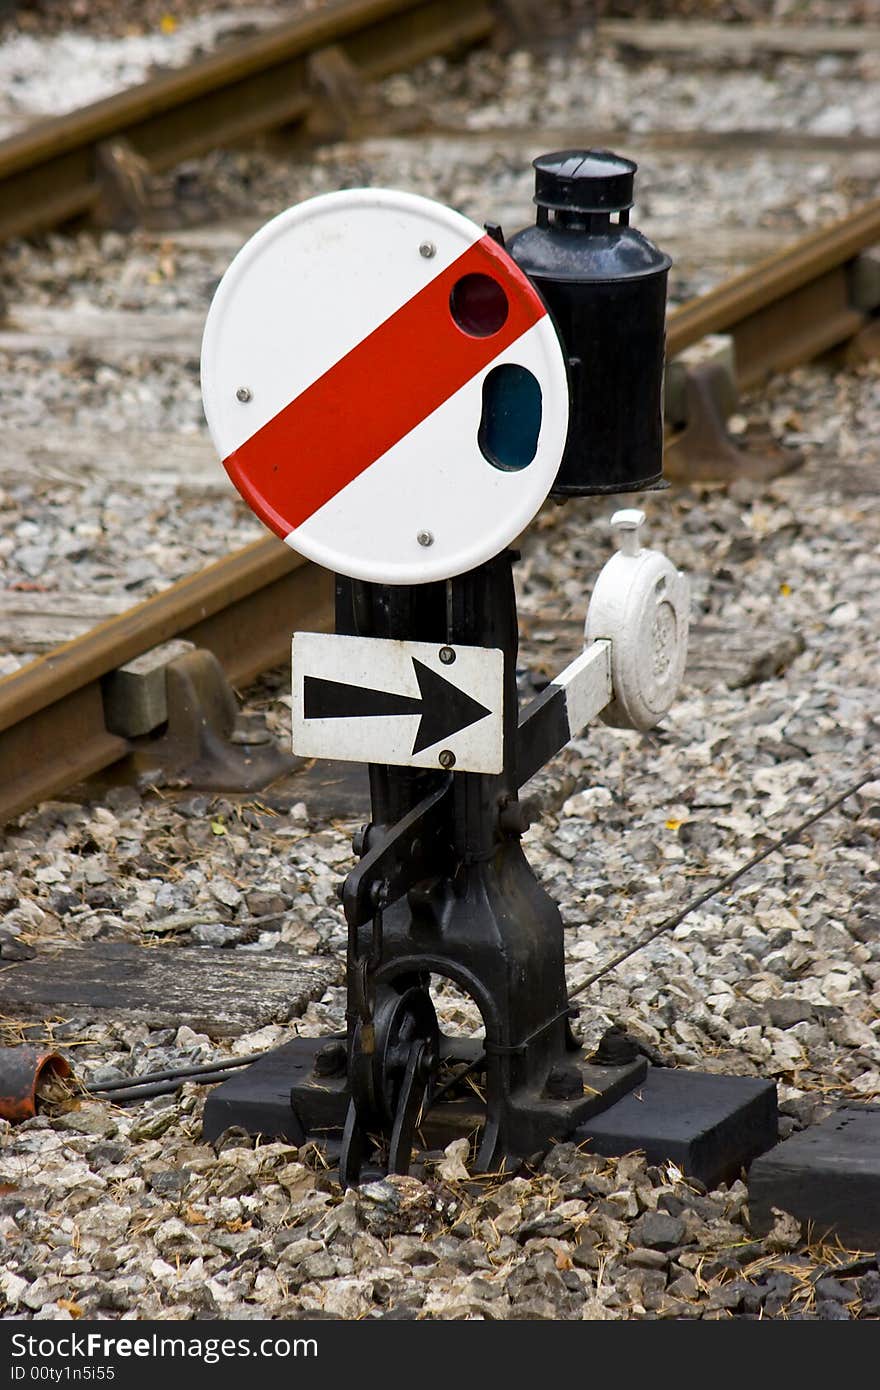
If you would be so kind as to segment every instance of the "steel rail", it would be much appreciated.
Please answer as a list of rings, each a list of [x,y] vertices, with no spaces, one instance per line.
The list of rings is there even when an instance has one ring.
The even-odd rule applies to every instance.
[[[121,759],[130,749],[125,739],[107,732],[101,682],[114,669],[173,637],[183,637],[215,653],[233,684],[244,684],[261,672],[287,661],[289,634],[294,628],[328,630],[332,620],[332,576],[298,557],[277,539],[269,536],[188,578],[0,680],[0,823]],[[729,332],[735,337],[741,384],[754,384],[773,370],[785,369],[841,342],[864,325],[867,315],[841,300],[838,314],[812,322],[810,314],[817,311],[814,286],[836,278],[835,296],[846,290],[853,257],[880,238],[880,205],[877,201],[838,225],[814,234],[736,278],[673,311],[668,320],[668,349],[672,356],[708,333]]]
[[[210,149],[305,119],[320,100],[312,62],[322,51],[334,50],[361,79],[376,80],[440,52],[459,50],[488,38],[497,23],[489,0],[342,0],[320,12],[294,19],[241,42],[229,45],[198,61],[76,111],[44,121],[0,143],[0,239],[37,232],[94,209],[102,195],[98,156],[99,146],[122,139],[157,172]]]
[[[853,305],[851,293],[851,266],[858,253],[880,241],[880,200],[873,201],[842,221],[812,233],[700,297],[687,302],[669,316],[666,353],[671,358],[708,334],[727,333],[734,339],[739,387],[746,390],[758,385],[774,372],[787,370],[844,342],[864,326],[867,315]]]
[[[181,638],[214,652],[233,685],[244,685],[263,671],[282,663],[289,654],[289,632],[296,626],[323,631],[331,624],[332,575],[300,558],[275,537],[266,537],[196,573],[0,680],[0,823],[121,759],[131,749],[126,739],[107,731],[102,690],[103,677],[135,657],[173,638]]]

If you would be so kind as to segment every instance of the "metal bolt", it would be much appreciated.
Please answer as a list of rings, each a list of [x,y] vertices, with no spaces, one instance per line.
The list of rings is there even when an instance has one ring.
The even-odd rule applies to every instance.
[[[549,1097],[555,1099],[570,1099],[583,1096],[585,1091],[584,1078],[579,1068],[573,1065],[557,1064],[551,1070],[548,1075],[545,1088],[545,1094]]]
[[[436,248],[435,244],[429,241],[422,242],[419,248],[420,254],[423,258],[428,259],[433,258],[436,253]]]
[[[358,857],[362,857],[366,853],[369,833],[371,828],[371,824],[364,824],[354,834],[352,840],[352,845],[353,851]]]
[[[448,646],[445,646],[440,649],[439,658],[442,663],[448,665],[454,663],[456,659],[456,655],[455,650]]]
[[[241,386],[236,391],[236,397],[239,402],[246,403],[252,399],[252,392],[247,386]]]
[[[434,542],[434,536],[429,530],[420,530],[417,534],[417,540],[420,545],[424,547],[430,547]]]
[[[438,758],[441,767],[448,770],[455,766],[456,760],[455,754],[450,749],[444,749],[439,753]]]
[[[340,1040],[331,1040],[317,1052],[314,1062],[314,1071],[316,1075],[327,1077],[340,1075],[345,1072],[347,1065],[347,1049],[345,1043]]]

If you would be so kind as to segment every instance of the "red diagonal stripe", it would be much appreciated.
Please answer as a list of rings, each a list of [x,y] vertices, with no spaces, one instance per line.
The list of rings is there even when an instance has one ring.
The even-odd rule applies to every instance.
[[[490,237],[483,237],[223,461],[233,483],[255,513],[283,539],[441,405],[543,316],[545,308],[530,282]],[[504,285],[510,305],[507,320],[498,332],[486,337],[469,336],[458,327],[449,310],[450,291],[459,279],[471,273],[489,274]]]

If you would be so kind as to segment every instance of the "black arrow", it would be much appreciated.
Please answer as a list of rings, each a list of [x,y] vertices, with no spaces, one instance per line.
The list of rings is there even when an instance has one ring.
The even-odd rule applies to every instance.
[[[304,716],[306,720],[328,718],[357,718],[409,714],[420,714],[421,718],[412,750],[415,754],[457,733],[489,715],[491,711],[413,656],[413,664],[420,691],[420,697],[410,697],[307,675],[304,679]]]

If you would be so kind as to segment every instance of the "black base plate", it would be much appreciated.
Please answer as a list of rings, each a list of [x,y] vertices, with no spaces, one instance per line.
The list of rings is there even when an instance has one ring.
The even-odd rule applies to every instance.
[[[753,1228],[761,1234],[771,1228],[774,1222],[773,1207],[790,1213],[811,1229],[812,1237],[817,1240],[832,1234],[849,1248],[870,1251],[880,1249],[880,1106],[845,1105],[836,1110],[829,1118],[795,1134],[755,1161],[749,1173],[750,1215]]]
[[[315,1055],[326,1042],[325,1038],[294,1040],[271,1051],[212,1090],[206,1101],[203,1118],[203,1138],[214,1142],[227,1128],[238,1127],[253,1135],[286,1140],[297,1146],[305,1142],[305,1134],[291,1106],[291,1088],[306,1079],[312,1071]]]
[[[609,1158],[642,1149],[650,1163],[674,1162],[687,1175],[698,1179],[710,1188],[735,1179],[750,1162],[778,1142],[776,1086],[765,1080],[645,1066],[644,1058],[620,1067],[596,1067],[572,1053],[583,1073],[585,1085],[592,1094],[592,1115],[567,1129],[558,1125],[547,1134],[547,1141],[571,1139]],[[279,1047],[213,1090],[204,1109],[203,1135],[214,1141],[230,1126],[300,1145],[308,1139],[325,1144],[331,1164],[336,1158],[347,1102],[346,1078],[314,1075],[314,1057],[327,1043],[327,1038],[302,1038]],[[429,1149],[442,1148],[458,1135],[472,1134],[482,1121],[479,1107],[462,1099],[437,1106],[420,1131]],[[470,1041],[445,1039],[444,1053],[464,1062],[475,1056],[479,1045]],[[880,1158],[875,1160],[875,1181],[880,1181]]]
[[[642,1149],[649,1163],[657,1164],[672,1160],[686,1176],[695,1177],[709,1188],[736,1179],[752,1159],[778,1142],[776,1084],[764,1080],[675,1069],[651,1068],[644,1083],[623,1099],[579,1127],[572,1137],[600,1155],[611,1157]]]
[[[326,1144],[330,1155],[335,1155],[348,1107],[348,1090],[345,1074],[328,1076],[314,1073],[315,1056],[328,1045],[328,1038],[300,1038],[280,1046],[214,1089],[206,1102],[203,1121],[203,1137],[211,1142],[232,1126],[267,1137],[281,1138],[299,1146],[307,1139]],[[511,1157],[523,1158],[541,1146],[569,1136],[577,1123],[617,1101],[644,1080],[648,1067],[642,1056],[619,1066],[602,1066],[588,1063],[581,1054],[571,1053],[569,1059],[581,1069],[584,1090],[573,1100],[555,1100],[543,1097],[525,1097],[519,1101],[515,1114],[522,1132],[529,1134],[529,1146]],[[449,1099],[430,1110],[419,1132],[430,1148],[442,1147],[460,1135],[471,1134],[483,1124],[483,1108],[473,1099]],[[441,1037],[440,1054],[455,1066],[478,1058],[482,1044],[472,1040]]]

